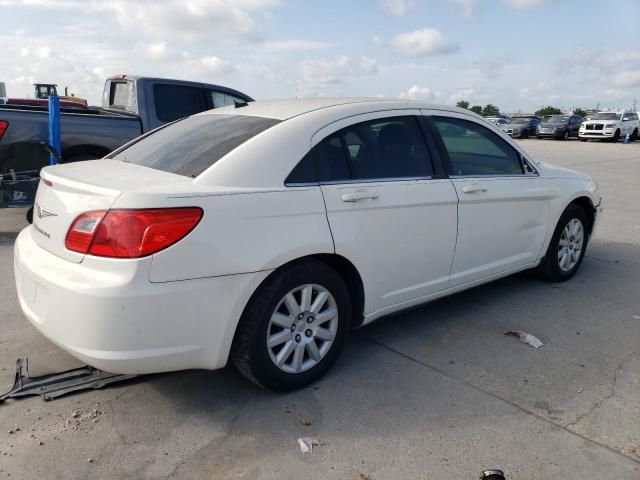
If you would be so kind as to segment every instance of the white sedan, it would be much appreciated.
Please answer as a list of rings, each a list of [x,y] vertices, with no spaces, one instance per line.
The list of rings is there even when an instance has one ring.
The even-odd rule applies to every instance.
[[[221,369],[230,357],[244,376],[268,388],[284,390],[300,387],[322,376],[338,357],[350,330],[379,318],[523,270],[536,268],[551,281],[569,280],[579,268],[602,205],[596,182],[585,174],[537,162],[498,129],[467,110],[408,101],[371,99],[309,99],[240,104],[199,114],[161,128],[122,147],[104,159],[43,168],[32,225],[21,231],[15,246],[15,273],[20,306],[33,325],[52,341],[86,363],[113,373],[145,373],[198,368]]]

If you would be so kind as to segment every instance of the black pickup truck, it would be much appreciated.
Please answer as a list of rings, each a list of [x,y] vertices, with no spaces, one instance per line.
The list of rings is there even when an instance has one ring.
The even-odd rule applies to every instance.
[[[61,139],[62,143],[61,162],[67,162],[100,158],[132,139],[164,124],[205,110],[252,100],[249,96],[236,90],[216,85],[167,79],[119,75],[106,80],[102,98],[102,106],[85,109],[61,108]],[[0,175],[10,172],[38,171],[49,162],[49,153],[42,147],[42,142],[48,143],[48,112],[45,106],[0,105]]]

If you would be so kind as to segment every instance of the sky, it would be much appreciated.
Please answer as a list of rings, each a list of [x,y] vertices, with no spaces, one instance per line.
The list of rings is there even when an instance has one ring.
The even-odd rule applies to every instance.
[[[214,83],[238,89],[257,99],[321,96],[381,96],[426,100],[447,105],[466,99],[473,104],[496,104],[503,112],[532,111],[549,104],[563,108],[628,108],[636,96],[640,105],[640,0],[192,0],[0,0],[0,82],[4,81],[10,97],[32,96],[32,82],[56,83],[95,104],[99,103],[105,78],[117,74],[146,75]]]

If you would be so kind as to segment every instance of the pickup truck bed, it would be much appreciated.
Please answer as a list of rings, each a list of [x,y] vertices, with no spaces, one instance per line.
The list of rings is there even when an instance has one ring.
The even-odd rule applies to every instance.
[[[72,109],[61,109],[62,155],[64,161],[75,161],[102,157],[128,141],[140,135],[143,131],[141,119],[137,115],[94,108],[86,110]],[[8,172],[12,169],[16,171],[37,170],[48,163],[49,154],[39,143],[48,139],[48,113],[46,108],[9,105],[1,105],[0,110],[0,119],[9,123],[0,141],[0,173]]]

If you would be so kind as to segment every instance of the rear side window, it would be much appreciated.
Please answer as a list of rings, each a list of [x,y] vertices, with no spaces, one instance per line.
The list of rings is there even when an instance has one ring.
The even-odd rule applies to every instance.
[[[451,174],[464,176],[485,175],[506,175],[523,174],[519,153],[505,141],[486,127],[469,121],[447,117],[432,117],[446,147],[451,165]]]
[[[210,90],[209,93],[211,97],[211,103],[213,106],[213,108],[217,108],[225,106],[232,106],[237,101],[242,103],[246,101],[241,98],[225,93],[213,90]]]
[[[433,175],[433,169],[425,140],[415,117],[405,116],[386,118],[354,124],[331,135],[317,144],[292,172],[285,183],[335,182],[340,181],[415,178],[425,178]]]
[[[195,178],[221,158],[234,149],[255,136],[280,122],[271,118],[237,115],[212,115],[206,114],[187,118],[162,128],[132,144],[111,158],[177,174]]]
[[[206,101],[203,88],[179,85],[157,84],[153,86],[154,101],[157,118],[164,122],[171,122],[175,120],[201,112],[207,109]]]
[[[110,81],[105,86],[103,106],[110,108],[119,109],[131,112],[137,112],[137,99],[135,91],[135,84],[131,81]]]

